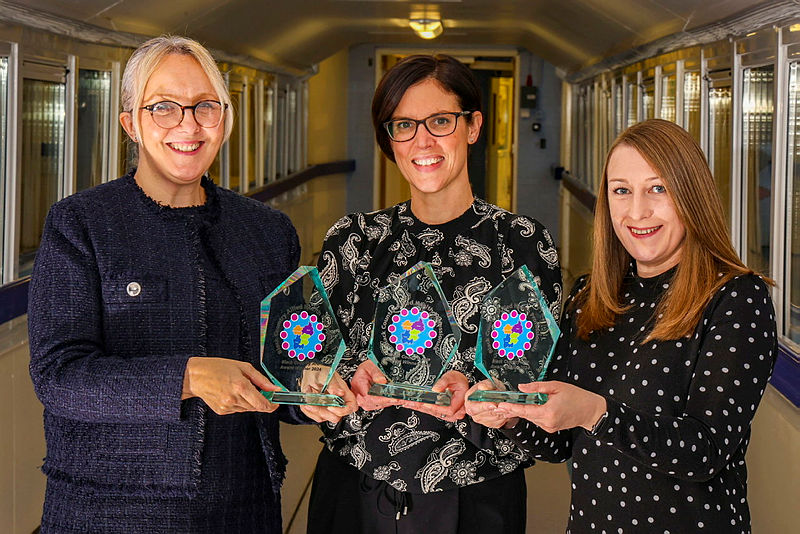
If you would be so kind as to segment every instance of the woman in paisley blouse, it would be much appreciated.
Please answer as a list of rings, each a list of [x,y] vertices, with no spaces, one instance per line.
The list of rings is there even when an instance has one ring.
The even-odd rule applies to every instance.
[[[777,352],[777,334],[768,281],[741,263],[728,237],[720,201],[702,149],[685,130],[670,122],[652,118],[629,128],[614,142],[607,158],[595,214],[593,271],[579,280],[565,302],[562,332],[549,372],[551,380],[519,386],[522,391],[548,393],[548,401],[540,406],[500,404],[494,411],[468,401],[466,410],[488,426],[513,425],[512,438],[537,458],[550,461],[572,460],[572,498],[568,532],[750,532],[745,459],[753,416],[769,379]]]
[[[396,163],[411,189],[411,199],[378,212],[348,214],[328,231],[318,265],[350,350],[340,368],[359,400],[360,409],[337,424],[323,423],[324,445],[315,471],[309,510],[309,532],[524,532],[526,496],[523,468],[533,462],[504,432],[478,425],[464,415],[463,402],[467,384],[481,379],[474,365],[480,299],[523,263],[534,273],[555,317],[560,315],[561,277],[555,246],[546,228],[531,218],[513,214],[472,196],[467,167],[468,150],[479,136],[483,120],[478,87],[470,70],[453,57],[419,55],[406,58],[387,72],[377,88],[371,108],[377,141],[385,155]],[[397,401],[368,395],[370,384],[387,380],[366,356],[378,289],[395,280],[419,261],[430,261],[452,308],[462,336],[450,370],[433,388],[454,391],[450,408]]]

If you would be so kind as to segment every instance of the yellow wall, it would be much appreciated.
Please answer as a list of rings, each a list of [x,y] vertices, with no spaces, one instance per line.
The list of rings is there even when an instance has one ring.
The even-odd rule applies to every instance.
[[[26,315],[0,325],[0,427],[0,526],[0,533],[30,534],[40,524],[45,485],[45,477],[40,470],[45,454],[45,447],[42,423],[42,407],[34,393],[28,370],[29,356],[28,352]]]
[[[308,80],[308,165],[338,161],[348,159],[347,142],[347,114],[348,54],[346,48],[319,64],[319,73]],[[277,198],[271,204],[285,213],[291,218],[298,232],[302,250],[301,264],[314,264],[321,249],[324,236],[328,228],[344,214],[346,202],[346,175],[333,175],[313,179],[300,187]]]
[[[747,454],[748,478],[748,497],[751,510],[752,529],[755,534],[781,534],[797,530],[797,511],[800,500],[800,427],[800,410],[770,386],[767,390],[753,422],[751,442]],[[562,249],[561,253],[566,295],[571,288],[567,279],[588,271],[591,266],[591,233],[593,225],[590,212],[562,187]]]

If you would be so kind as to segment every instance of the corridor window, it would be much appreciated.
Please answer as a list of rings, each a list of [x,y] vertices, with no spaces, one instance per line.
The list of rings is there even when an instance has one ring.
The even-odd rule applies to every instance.
[[[800,63],[795,62],[790,64],[789,71],[788,114],[787,171],[788,185],[787,216],[789,247],[786,279],[787,283],[788,316],[786,322],[786,336],[795,343],[800,344]]]
[[[78,83],[77,128],[76,146],[77,150],[76,165],[76,190],[82,190],[100,184],[104,177],[104,168],[109,157],[109,133],[111,125],[111,73],[107,71],[80,69]]]
[[[700,73],[695,71],[689,71],[684,73],[683,88],[683,126],[695,139],[699,144],[701,136],[701,80]]]
[[[731,228],[731,170],[732,96],[729,71],[724,71],[712,77],[713,72],[709,74],[708,101],[707,111],[708,115],[708,158],[711,170],[722,202],[728,228]]]
[[[18,276],[27,276],[32,270],[34,258],[40,242],[46,215],[50,207],[59,197],[64,174],[65,120],[65,82],[23,78],[22,90],[21,183],[20,237],[18,255]]]
[[[774,97],[774,65],[743,69],[742,111],[742,157],[744,212],[744,225],[746,247],[744,260],[749,267],[771,277],[770,250],[770,234],[772,191],[772,152]]]

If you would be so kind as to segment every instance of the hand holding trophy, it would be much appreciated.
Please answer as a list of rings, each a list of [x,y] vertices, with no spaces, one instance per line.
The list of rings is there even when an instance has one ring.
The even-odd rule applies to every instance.
[[[430,263],[419,262],[396,281],[381,289],[377,300],[372,334],[368,356],[387,378],[388,384],[374,383],[368,392],[373,395],[446,406],[450,406],[451,396],[450,391],[434,391],[433,386],[448,369],[448,365],[456,351],[460,340],[460,331]]]
[[[475,365],[495,385],[493,390],[477,389],[467,399],[471,401],[486,402],[509,402],[521,404],[543,404],[548,399],[544,393],[523,393],[518,390],[518,385],[542,380],[560,334],[559,328],[547,305],[535,280],[525,265],[515,271],[484,298],[480,308],[481,315],[477,341]]]
[[[345,350],[345,345],[326,292],[323,286],[316,267],[301,266],[261,302],[261,365],[271,381],[282,389],[272,392],[261,392],[266,398],[275,403],[337,407],[344,407],[346,403],[342,396],[326,393]]]

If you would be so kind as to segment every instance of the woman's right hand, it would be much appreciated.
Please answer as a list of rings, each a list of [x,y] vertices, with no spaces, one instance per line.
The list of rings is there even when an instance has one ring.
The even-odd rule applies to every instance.
[[[185,372],[181,400],[198,396],[218,415],[252,411],[270,413],[278,409],[278,404],[271,403],[259,391],[279,391],[279,387],[274,385],[250,364],[236,360],[213,357],[190,357],[187,363]]]
[[[365,410],[376,410],[385,408],[389,406],[399,405],[404,401],[397,399],[393,399],[370,395],[369,391],[372,385],[376,383],[385,385],[388,381],[378,367],[371,360],[367,359],[358,366],[351,380],[351,390],[355,395],[359,407]]]
[[[498,404],[494,402],[470,401],[468,397],[478,390],[487,391],[496,390],[495,384],[491,380],[487,379],[473,385],[466,393],[464,406],[468,415],[477,423],[490,428],[510,427],[515,425],[518,420],[518,417],[510,417],[504,413],[498,413]]]

